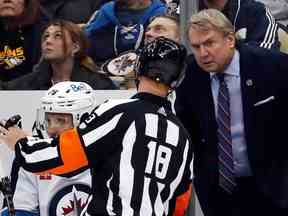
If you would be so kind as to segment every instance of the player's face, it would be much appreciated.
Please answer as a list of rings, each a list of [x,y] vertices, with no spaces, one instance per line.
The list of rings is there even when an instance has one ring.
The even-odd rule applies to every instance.
[[[57,113],[51,113],[47,112],[46,114],[45,112],[45,117],[47,132],[49,137],[55,137],[57,136],[64,131],[69,129],[73,128],[73,121],[72,116],[71,114]]]
[[[145,33],[145,43],[148,43],[152,41],[158,37],[162,36],[175,41],[178,42],[179,42],[180,39],[179,34],[179,28],[176,23],[168,18],[162,17],[157,17],[159,18],[155,18],[148,26]]]
[[[0,0],[0,17],[16,17],[21,15],[24,11],[24,0]]]
[[[232,34],[224,35],[224,33],[215,30],[203,31],[196,30],[192,28],[189,31],[189,36],[190,44],[196,60],[198,64],[204,71],[209,72],[223,72],[227,66],[231,61],[234,53],[235,47],[235,38]]]
[[[58,61],[60,62],[64,60],[69,57],[73,57],[73,43],[71,37],[67,31],[61,29],[61,27],[56,25],[50,25],[44,32],[42,38],[42,53],[43,57],[45,60],[57,62]]]

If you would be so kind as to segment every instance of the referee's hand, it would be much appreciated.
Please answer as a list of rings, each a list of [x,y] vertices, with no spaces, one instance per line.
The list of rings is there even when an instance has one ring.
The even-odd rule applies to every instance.
[[[21,129],[17,127],[11,127],[7,129],[6,129],[2,126],[0,126],[0,142],[6,144],[10,149],[14,150],[15,148],[15,146],[18,140],[27,136],[28,134]]]

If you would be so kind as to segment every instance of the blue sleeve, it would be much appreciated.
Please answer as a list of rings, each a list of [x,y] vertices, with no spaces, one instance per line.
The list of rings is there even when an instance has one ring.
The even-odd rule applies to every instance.
[[[99,27],[101,22],[98,20],[102,19],[103,15],[104,14],[100,11],[99,10],[93,19],[89,21],[88,25],[86,25],[85,29],[85,33],[88,37],[92,35],[94,30],[98,28]]]
[[[110,22],[108,18],[107,20],[107,13],[109,13],[109,10],[112,6],[108,4],[102,6],[101,8],[89,22],[87,26],[85,28],[85,32],[88,37],[90,37],[95,31],[96,30],[106,25]],[[110,13],[112,13],[111,11]]]
[[[28,212],[30,211],[20,210],[16,210],[15,212],[15,216],[40,216],[40,214],[36,213]],[[2,210],[1,216],[9,216],[8,209],[6,208],[3,212]]]
[[[166,5],[163,5],[163,7],[160,7],[156,10],[155,11],[153,15],[153,16],[157,16],[166,14],[167,10],[167,9]]]

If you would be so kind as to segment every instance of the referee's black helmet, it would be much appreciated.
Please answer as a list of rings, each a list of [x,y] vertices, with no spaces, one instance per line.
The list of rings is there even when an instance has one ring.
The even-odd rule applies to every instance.
[[[168,86],[173,89],[179,86],[184,77],[185,72],[184,68],[186,56],[187,52],[185,47],[172,40],[163,37],[159,37],[144,46],[142,49],[138,50],[138,59],[136,63],[136,72],[137,76],[145,76],[160,83],[162,83]]]

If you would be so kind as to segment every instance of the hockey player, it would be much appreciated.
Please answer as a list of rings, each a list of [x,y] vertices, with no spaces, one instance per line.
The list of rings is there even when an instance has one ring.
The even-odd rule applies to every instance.
[[[15,192],[13,199],[16,211],[16,216],[31,216],[39,215],[43,216],[74,215],[80,215],[81,210],[85,207],[88,196],[90,192],[91,180],[90,172],[87,167],[83,167],[83,172],[77,174],[70,178],[62,177],[49,174],[37,175],[18,167],[17,161],[15,161],[12,173],[12,181],[14,181]],[[36,122],[36,128],[40,137],[56,137],[61,133],[74,126],[78,126],[81,116],[89,113],[94,106],[94,98],[92,89],[88,84],[81,82],[60,82],[49,89],[41,100],[41,106],[39,110]],[[2,215],[9,215],[6,209]],[[41,166],[45,166],[43,163]],[[68,147],[73,148],[73,146]]]
[[[109,100],[95,109],[91,114],[80,123],[79,127],[63,132],[58,139],[40,140],[28,137],[20,139],[21,135],[17,134],[19,129],[13,128],[6,130],[0,127],[0,139],[16,150],[16,156],[24,168],[33,172],[39,172],[48,171],[55,174],[71,174],[88,165],[92,171],[92,195],[89,199],[87,208],[83,211],[81,215],[121,215],[125,216],[134,215],[172,215],[175,204],[175,198],[189,187],[191,180],[192,147],[187,132],[171,110],[171,105],[166,98],[169,93],[178,86],[183,77],[182,67],[184,63],[186,52],[185,48],[173,41],[161,37],[145,45],[139,56],[137,71],[138,93],[130,99],[120,100]],[[74,148],[69,148],[71,142]]]

